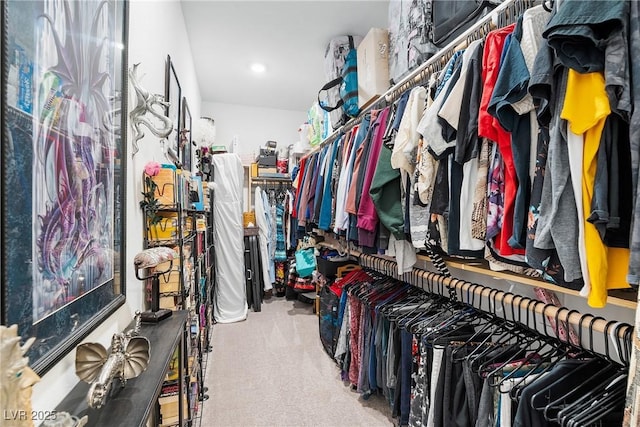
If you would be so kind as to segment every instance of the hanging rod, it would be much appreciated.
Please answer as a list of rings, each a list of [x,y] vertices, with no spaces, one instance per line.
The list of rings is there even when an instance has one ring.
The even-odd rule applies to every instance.
[[[573,325],[581,329],[585,328],[602,333],[607,344],[610,338],[608,334],[612,334],[625,342],[625,349],[630,349],[631,345],[630,339],[633,335],[633,326],[623,322],[608,321],[601,317],[590,314],[584,314],[563,306],[557,306],[535,299],[515,294],[453,277],[447,277],[437,273],[414,267],[411,272],[400,275],[397,274],[397,260],[379,256],[353,252],[352,255],[357,255],[361,266],[378,272],[384,275],[398,279],[424,289],[425,279],[430,291],[447,297],[448,289],[454,289],[459,300],[481,311],[488,311],[482,308],[483,301],[512,307],[512,317],[516,308],[519,313],[523,309],[534,314],[539,314],[547,318]],[[534,316],[533,323],[537,332],[553,338],[559,338],[549,333],[545,322],[543,331],[538,330]],[[507,318],[506,309],[502,314],[503,320],[522,322],[520,314],[517,320],[513,318]],[[494,310],[493,315],[499,316]],[[434,284],[439,286],[436,290]],[[629,355],[624,355],[622,360]],[[529,326],[527,314],[527,326]],[[550,326],[553,333],[554,328]]]
[[[353,118],[328,135],[322,142],[303,157],[307,157],[318,151],[326,145],[333,142],[340,134],[345,133],[361,122],[365,115],[376,108],[383,108],[396,100],[406,91],[428,80],[431,75],[444,67],[454,52],[464,49],[472,41],[484,38],[492,29],[506,26],[517,21],[522,14],[535,3],[535,0],[507,0],[499,5],[488,14],[483,17],[472,26],[453,40],[434,55],[386,91],[362,110],[357,117]]]

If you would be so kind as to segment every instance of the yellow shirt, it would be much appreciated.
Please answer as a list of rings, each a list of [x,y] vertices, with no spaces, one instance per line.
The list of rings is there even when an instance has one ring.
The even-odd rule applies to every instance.
[[[604,307],[607,299],[607,289],[622,288],[630,287],[626,280],[626,273],[628,269],[630,250],[622,248],[608,248],[603,242],[594,224],[590,223],[585,219],[590,216],[597,165],[597,155],[606,118],[611,112],[608,98],[605,89],[605,80],[602,72],[581,74],[573,70],[569,70],[567,86],[561,118],[566,119],[572,132],[576,134],[583,134],[584,143],[582,183],[582,198],[584,218],[580,218],[585,224],[585,241],[588,272],[591,283],[591,288],[588,298],[588,304],[592,307]]]

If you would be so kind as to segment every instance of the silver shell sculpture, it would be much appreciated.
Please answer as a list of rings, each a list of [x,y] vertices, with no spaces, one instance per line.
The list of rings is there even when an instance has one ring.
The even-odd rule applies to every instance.
[[[110,350],[98,343],[85,343],[78,346],[76,352],[76,374],[81,380],[91,384],[87,397],[87,401],[90,407],[98,409],[105,404],[115,379],[119,379],[124,388],[127,380],[137,377],[145,371],[148,365],[150,357],[150,344],[146,337],[136,336],[139,332],[139,313],[136,313],[136,328],[125,333],[117,333],[113,335]]]

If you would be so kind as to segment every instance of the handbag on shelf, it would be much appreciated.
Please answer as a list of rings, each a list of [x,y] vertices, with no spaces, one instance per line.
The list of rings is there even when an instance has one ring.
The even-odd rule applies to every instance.
[[[315,291],[316,288],[314,283],[312,282],[311,278],[307,278],[300,277],[296,278],[296,279],[293,287],[295,291],[304,292]]]
[[[309,277],[316,269],[316,265],[315,250],[312,248],[308,248],[295,251],[296,266],[296,270],[298,274],[301,278]]]

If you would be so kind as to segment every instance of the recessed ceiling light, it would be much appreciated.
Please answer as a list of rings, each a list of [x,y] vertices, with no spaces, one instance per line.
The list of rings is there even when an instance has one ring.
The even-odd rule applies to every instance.
[[[266,68],[264,64],[258,63],[253,63],[250,68],[255,73],[259,74],[265,72]]]

